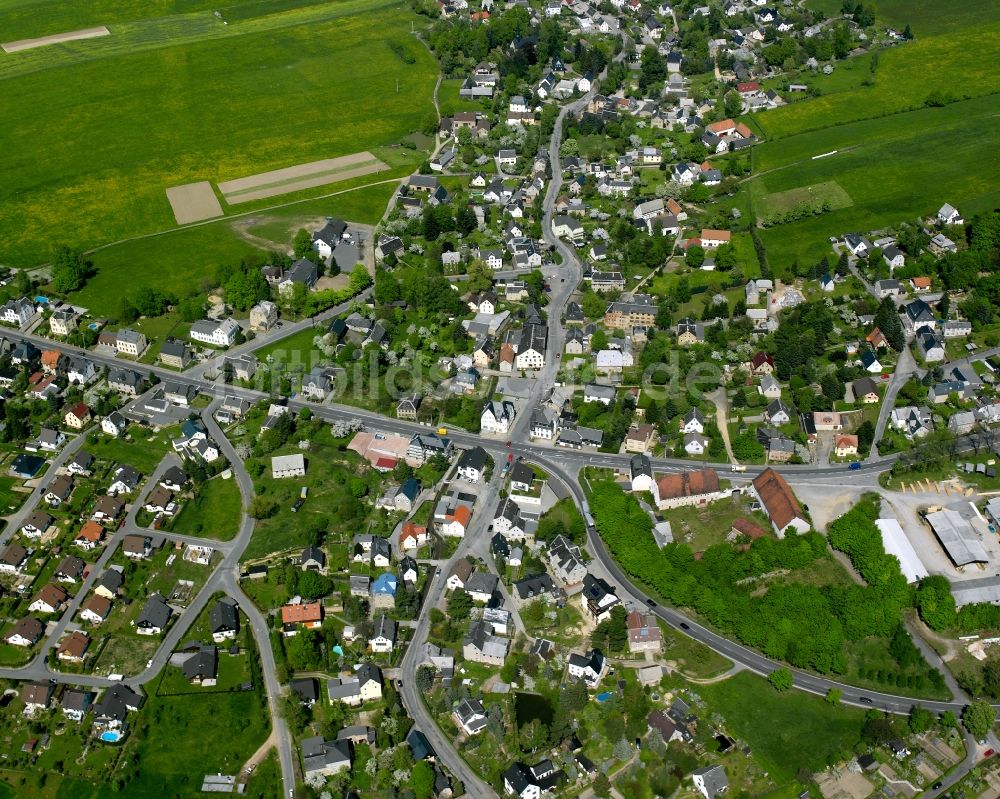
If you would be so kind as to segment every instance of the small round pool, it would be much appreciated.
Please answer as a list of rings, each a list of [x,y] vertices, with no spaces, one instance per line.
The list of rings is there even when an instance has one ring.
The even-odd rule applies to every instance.
[[[605,702],[613,696],[613,693],[606,691],[596,695],[596,700],[600,702]]]
[[[114,731],[105,731],[100,734],[100,740],[107,742],[118,742],[122,737],[120,732]]]

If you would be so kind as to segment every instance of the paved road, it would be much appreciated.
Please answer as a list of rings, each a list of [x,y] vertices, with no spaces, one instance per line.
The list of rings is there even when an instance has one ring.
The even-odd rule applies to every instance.
[[[588,530],[588,548],[605,571],[628,593],[649,607],[652,612],[675,629],[706,645],[735,662],[764,677],[783,665],[765,657],[704,627],[676,610],[656,605],[628,577],[609,554],[596,531]],[[948,710],[960,713],[966,702],[919,700],[887,693],[862,689],[802,671],[793,669],[795,687],[824,697],[831,687],[841,690],[843,702],[861,707],[873,707],[894,713],[907,714],[916,703],[936,712]],[[549,473],[565,485],[581,505],[586,501],[577,476],[556,467]]]
[[[913,374],[922,374],[918,367],[908,345],[900,354],[896,368],[891,377],[882,400],[879,414],[869,455],[870,460],[878,457],[878,446],[893,408],[897,394],[902,387]]]
[[[474,542],[487,536],[487,531],[503,481],[500,466],[496,465],[492,478],[479,494],[472,524],[451,558],[437,569],[432,578],[411,641],[401,661],[399,670],[404,676],[400,692],[401,699],[416,728],[425,734],[438,757],[464,784],[469,796],[479,798],[497,798],[497,793],[473,771],[456,750],[450,738],[441,731],[426,707],[414,678],[419,660],[419,653],[427,639],[430,626],[430,609],[441,605],[445,592],[445,583],[454,564],[468,554]]]

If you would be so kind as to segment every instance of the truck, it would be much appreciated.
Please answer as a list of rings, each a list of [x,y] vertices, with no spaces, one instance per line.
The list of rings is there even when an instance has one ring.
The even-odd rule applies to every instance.
[[[731,471],[735,473],[737,472],[741,473],[746,472],[746,465],[733,464],[731,467]]]
[[[590,504],[583,500],[582,506],[583,514],[588,532],[591,533],[595,532],[595,522],[590,512],[589,505]]]

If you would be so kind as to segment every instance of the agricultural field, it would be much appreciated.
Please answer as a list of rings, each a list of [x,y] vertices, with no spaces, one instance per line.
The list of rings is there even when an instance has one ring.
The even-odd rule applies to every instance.
[[[922,108],[929,96],[935,93],[950,101],[986,96],[1000,91],[1000,78],[990,66],[1000,53],[1000,2],[993,1],[976,5],[982,15],[974,22],[975,32],[965,29],[934,37],[918,37],[915,41],[880,52],[877,67],[866,76],[868,85],[851,85],[843,91],[833,90],[821,96],[755,115],[753,120],[769,139],[773,140],[858,120],[882,117]],[[866,65],[871,65],[871,56],[867,54],[857,57]],[[969,47],[969,36],[975,37],[976,47]]]
[[[181,298],[195,294],[204,294],[215,288],[215,275],[220,265],[238,263],[242,258],[263,258],[263,249],[288,251],[296,229],[310,222],[318,225],[324,216],[337,216],[351,221],[372,224],[380,218],[395,187],[389,183],[344,190],[353,181],[336,185],[339,193],[329,198],[298,201],[283,207],[234,219],[228,218],[190,227],[175,229],[158,236],[127,241],[99,250],[90,256],[95,272],[83,289],[73,295],[74,303],[84,306],[95,316],[114,317],[119,310],[122,284],[134,291],[141,286],[154,287]],[[265,230],[258,230],[257,224],[266,226]]]
[[[758,176],[746,182],[758,218],[775,198],[834,181],[854,204],[760,231],[773,269],[783,270],[796,258],[803,262],[817,260],[829,251],[828,237],[856,230],[867,231],[932,213],[945,201],[960,207],[967,216],[992,208],[1000,201],[1000,164],[988,155],[1000,147],[1000,133],[979,121],[996,111],[995,97],[983,97],[938,108],[927,108],[888,117],[845,124],[760,145],[754,156]],[[811,156],[835,150],[837,154],[814,160]]]
[[[11,122],[0,133],[0,149],[11,155],[1,168],[3,212],[0,216],[0,263],[31,267],[48,259],[53,228],[71,245],[86,248],[176,226],[165,189],[205,180],[216,183],[367,149],[394,169],[407,159],[385,160],[382,148],[399,143],[435,115],[431,100],[436,70],[434,58],[409,32],[415,16],[397,1],[300,3],[250,2],[241,20],[240,2],[222,10],[227,26],[200,0],[180,4],[187,13],[139,18],[143,5],[132,1],[118,18],[136,17],[115,27],[111,36],[8,54],[0,65],[0,100]],[[36,3],[0,2],[0,27],[7,35],[28,36],[104,22],[100,12],[112,3],[74,12],[70,3],[48,3],[42,15]],[[164,14],[179,5],[160,1],[143,13]],[[32,29],[25,7],[47,19],[42,29]],[[384,176],[368,175],[366,183]]]
[[[909,23],[916,37],[921,38],[938,36],[978,24],[991,15],[995,19],[1000,9],[993,0],[982,2],[967,0],[949,5],[946,15],[941,13],[941,4],[933,0],[883,0],[876,5],[878,20],[902,30]],[[820,11],[830,17],[839,16],[843,5],[842,0],[806,0],[804,5],[809,9]]]

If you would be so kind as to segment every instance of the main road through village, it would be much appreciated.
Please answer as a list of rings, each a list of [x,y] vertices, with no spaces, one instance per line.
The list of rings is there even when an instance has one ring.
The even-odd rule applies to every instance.
[[[424,425],[390,418],[356,407],[334,403],[319,404],[275,397],[269,392],[228,385],[209,378],[214,370],[201,363],[182,373],[158,367],[141,367],[157,379],[191,386],[215,400],[201,415],[231,465],[242,496],[244,509],[237,538],[225,543],[169,534],[169,539],[212,546],[224,556],[208,580],[167,635],[144,672],[125,679],[132,687],[149,683],[165,666],[171,653],[213,594],[221,591],[237,600],[248,619],[259,651],[285,795],[293,798],[297,771],[293,743],[280,709],[280,691],[267,619],[241,590],[238,579],[240,559],[252,536],[255,521],[246,513],[254,488],[242,461],[211,415],[226,394],[254,402],[273,398],[295,410],[309,408],[315,416],[329,422],[358,422],[370,428],[409,436],[428,429]],[[443,601],[446,576],[456,560],[488,547],[490,511],[498,499],[503,480],[497,468],[488,484],[478,494],[479,513],[453,556],[431,576],[423,608],[400,664],[401,698],[416,727],[425,733],[440,760],[462,781],[471,797],[497,797],[496,791],[473,772],[429,713],[412,677],[429,631],[429,610]],[[530,391],[509,435],[512,447],[497,439],[456,430],[448,435],[458,447],[482,446],[498,464],[512,454],[541,465],[559,485],[561,496],[572,496],[582,509],[588,506],[579,482],[581,469],[590,466],[627,469],[629,456],[558,449],[530,442],[527,431],[531,410],[554,384],[559,361],[550,357],[530,384]],[[560,109],[548,146],[552,176],[543,201],[543,236],[560,258],[548,303],[548,352],[562,352],[565,333],[561,321],[565,304],[582,277],[582,266],[576,252],[552,233],[552,215],[561,185],[560,148],[564,119],[584,107],[596,89]],[[656,605],[617,565],[592,527],[588,527],[589,550],[605,573],[635,604],[644,605],[672,628],[699,641],[735,663],[764,676],[781,665],[702,626],[676,610]],[[795,688],[824,696],[832,687],[840,690],[845,703],[900,714],[908,713],[916,701],[906,697],[861,689],[800,670],[793,670]],[[58,673],[49,668],[48,650],[56,645],[86,591],[81,591],[47,639],[42,652],[25,667],[0,669],[0,677],[22,680],[50,680],[104,688],[112,683],[107,677]],[[874,457],[855,470],[799,465],[777,466],[793,485],[798,481],[831,480],[834,485],[875,488],[877,475],[891,465],[893,457]],[[0,537],[0,544],[7,540],[37,503],[58,469],[83,442],[83,435],[66,447]],[[103,366],[122,366],[113,354],[86,351],[59,343],[56,347],[67,354],[84,356]],[[975,743],[969,739],[970,755],[929,797],[946,790],[973,766],[977,758]],[[279,340],[347,309],[343,305],[311,320],[286,326],[268,340]],[[38,335],[7,330],[4,335],[48,350],[54,343]],[[952,702],[919,701],[923,706],[937,712],[948,710],[960,713],[966,702],[958,695]],[[657,458],[651,460],[657,471],[678,471],[691,467],[683,459]],[[126,533],[137,529],[134,510],[107,547],[105,561]],[[735,481],[749,480],[765,467],[747,466],[745,471],[730,475]],[[89,579],[93,581],[104,563],[99,562]],[[262,345],[259,340],[240,349],[249,350]],[[704,464],[728,471],[729,464]],[[621,59],[628,50],[628,42],[616,59]],[[145,490],[156,483],[153,474]]]

